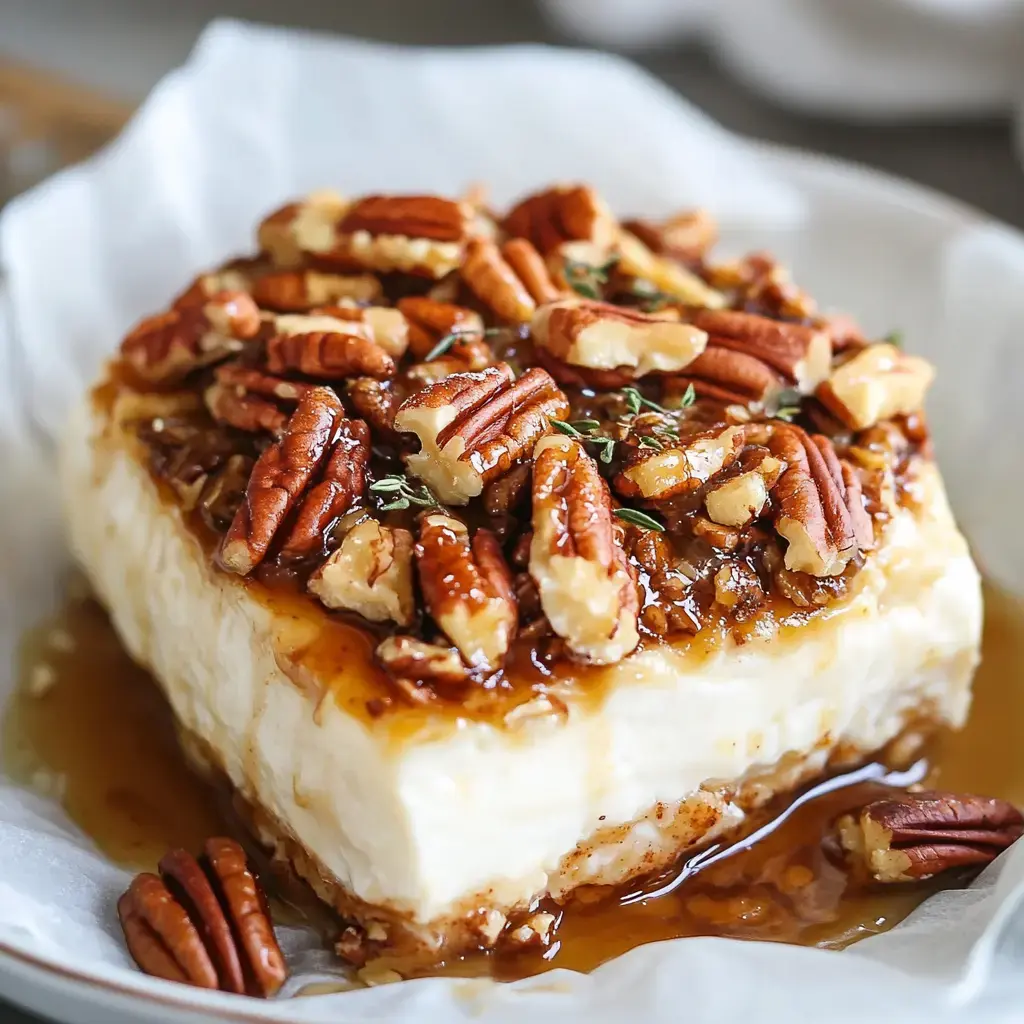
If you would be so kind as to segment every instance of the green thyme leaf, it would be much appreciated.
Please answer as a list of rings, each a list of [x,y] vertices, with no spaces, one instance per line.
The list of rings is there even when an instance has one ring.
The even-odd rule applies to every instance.
[[[800,406],[783,406],[777,409],[774,418],[782,420],[786,422],[792,422],[801,412]]]
[[[392,502],[380,506],[381,511],[402,510],[410,507],[410,502],[408,498],[401,497]]]
[[[434,360],[447,353],[458,340],[476,335],[483,338],[501,334],[507,331],[507,328],[498,327],[482,330],[470,328],[454,331],[440,339],[437,343],[427,354],[424,361],[429,362]]]
[[[598,452],[600,461],[605,464],[609,464],[612,460],[614,456],[616,443],[615,439],[608,437],[587,438],[598,447]]]
[[[625,522],[638,527],[656,532],[665,532],[665,527],[660,522],[645,513],[638,510],[626,508],[618,508],[613,511],[614,516]]]
[[[904,341],[904,332],[899,329],[891,331],[883,337],[883,341],[898,348],[902,348]]]
[[[571,425],[581,432],[586,433],[591,432],[599,428],[601,425],[600,421],[591,419],[583,419],[585,420],[570,421]]]
[[[424,484],[414,484],[402,475],[392,474],[372,483],[369,488],[370,492],[379,495],[395,496],[393,500],[379,507],[384,511],[405,509],[413,505],[425,507],[436,507],[440,504],[430,489]]]
[[[369,488],[370,491],[376,493],[388,493],[400,491],[403,486],[403,479],[400,477],[393,476],[386,477],[372,483]]]
[[[572,423],[555,419],[549,419],[550,425],[557,431],[563,434],[573,437],[580,437],[584,436]]]
[[[694,384],[691,382],[687,387],[679,402],[679,408],[681,409],[690,407],[696,402],[696,392]]]
[[[664,446],[656,437],[649,435],[644,435],[639,438],[639,446],[643,448],[651,448],[657,450],[662,450]]]
[[[631,414],[635,415],[639,413],[642,408],[647,408],[657,412],[664,413],[668,411],[658,404],[642,395],[640,391],[633,387],[624,387],[620,392],[624,399]]]
[[[602,265],[592,265],[568,258],[564,259],[564,274],[567,282],[573,290],[587,298],[600,301],[602,287],[607,284],[610,274],[618,262],[619,256],[614,256]]]

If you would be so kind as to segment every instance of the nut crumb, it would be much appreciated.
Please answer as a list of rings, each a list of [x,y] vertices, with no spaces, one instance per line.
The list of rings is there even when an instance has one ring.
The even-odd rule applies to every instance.
[[[44,697],[54,687],[58,680],[58,676],[52,665],[41,662],[33,666],[29,677],[27,689],[30,696],[37,699]]]

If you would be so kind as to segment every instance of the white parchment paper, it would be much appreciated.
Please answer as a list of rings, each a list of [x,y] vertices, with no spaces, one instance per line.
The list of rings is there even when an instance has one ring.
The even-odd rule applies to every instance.
[[[589,179],[623,212],[656,213],[701,203],[720,216],[729,247],[770,247],[794,265],[798,279],[828,303],[856,311],[870,330],[905,329],[910,346],[934,358],[941,369],[931,414],[955,505],[987,573],[1010,587],[1024,581],[1024,533],[1016,524],[1021,502],[1018,393],[1024,381],[1024,238],[913,188],[844,168],[755,147],[724,132],[628,63],[597,55],[529,47],[480,51],[412,51],[220,23],[208,30],[187,66],[162,82],[121,138],[95,161],[62,174],[11,205],[0,220],[0,447],[4,545],[0,545],[0,697],[10,692],[16,636],[54,601],[68,564],[61,544],[51,460],[68,409],[134,319],[164,304],[198,269],[250,247],[256,219],[288,198],[328,184],[350,193],[396,190],[456,193],[471,181],[488,180],[498,204],[552,179]],[[1010,1019],[1024,1002],[1024,846],[1001,858],[969,890],[935,897],[903,926],[841,954],[762,943],[693,939],[640,948],[586,977],[562,971],[513,985],[435,979],[263,1005],[146,979],[133,970],[122,948],[112,907],[127,875],[100,856],[53,803],[0,780],[0,986],[6,947],[139,993],[279,1021],[729,1021]],[[330,964],[299,931],[285,942],[308,977]]]

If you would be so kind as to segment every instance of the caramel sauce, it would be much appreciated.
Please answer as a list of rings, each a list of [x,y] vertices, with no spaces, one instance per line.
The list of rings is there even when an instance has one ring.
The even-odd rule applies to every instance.
[[[723,850],[715,846],[680,865],[672,875],[630,887],[630,891],[582,890],[564,908],[541,907],[561,916],[552,946],[504,956],[475,956],[443,967],[444,974],[512,979],[559,967],[586,971],[642,943],[680,936],[715,935],[838,947],[893,926],[936,889],[964,883],[962,878],[945,877],[915,886],[861,887],[849,880],[828,840],[835,816],[885,791],[885,767],[875,764],[810,788],[803,799],[770,805],[747,825],[752,837]],[[197,849],[203,837],[227,828],[211,792],[188,771],[178,749],[171,714],[152,680],[123,651],[102,609],[90,599],[70,600],[54,618],[27,637],[20,653],[21,688],[8,705],[4,718],[4,769],[13,779],[59,796],[68,815],[110,859],[131,868],[150,868],[169,845]],[[1018,755],[1024,743],[1024,603],[988,588],[983,664],[976,677],[971,718],[962,732],[945,731],[929,744],[926,761],[907,774],[888,777],[901,785],[923,776],[928,784],[1024,802],[1024,763]],[[340,671],[362,656],[357,648],[336,656]]]

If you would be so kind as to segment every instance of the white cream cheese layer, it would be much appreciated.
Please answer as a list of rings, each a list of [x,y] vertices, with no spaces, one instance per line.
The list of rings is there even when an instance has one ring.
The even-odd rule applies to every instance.
[[[936,471],[921,474],[919,512],[899,511],[882,545],[859,576],[853,597],[806,626],[693,661],[667,649],[642,652],[607,670],[617,674],[604,699],[574,706],[567,720],[539,719],[509,730],[471,722],[442,734],[394,741],[328,702],[319,709],[280,669],[273,650],[274,615],[231,576],[213,570],[176,512],[162,502],[146,470],[95,409],[83,408],[67,431],[61,468],[72,544],[131,654],[156,675],[183,726],[210,744],[236,788],[275,817],[351,894],[426,922],[443,917],[471,896],[508,906],[549,888],[564,857],[596,831],[640,818],[660,801],[671,805],[712,781],[735,780],[792,753],[819,764],[838,743],[868,752],[883,746],[917,710],[959,725],[966,713],[981,629],[980,580],[953,521]],[[631,842],[651,834],[638,827]]]

